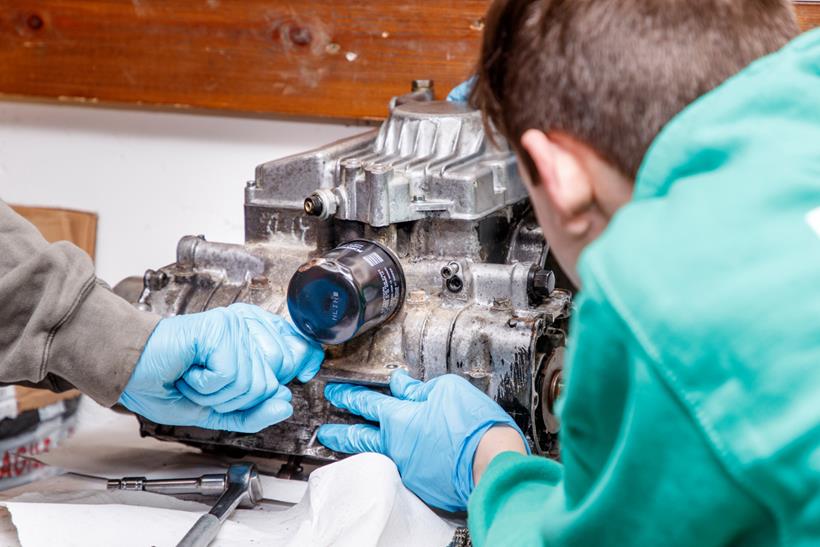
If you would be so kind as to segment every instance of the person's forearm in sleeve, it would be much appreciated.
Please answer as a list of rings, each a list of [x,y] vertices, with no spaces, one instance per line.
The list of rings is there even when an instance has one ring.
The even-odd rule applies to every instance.
[[[680,547],[694,545],[709,547],[728,545],[773,545],[777,542],[773,516],[737,484],[722,465],[709,441],[655,370],[657,364],[632,341],[631,334],[595,287],[586,287],[575,317],[566,397],[562,402],[561,464],[539,457],[504,452],[494,458],[483,473],[469,501],[469,525],[474,545],[602,546],[615,545]]]
[[[0,383],[26,382],[39,383],[51,376],[62,378],[102,404],[113,405],[125,386],[148,338],[159,320],[157,316],[139,311],[113,293],[96,278],[92,261],[82,250],[68,242],[47,243],[33,226],[0,200],[0,340]]]

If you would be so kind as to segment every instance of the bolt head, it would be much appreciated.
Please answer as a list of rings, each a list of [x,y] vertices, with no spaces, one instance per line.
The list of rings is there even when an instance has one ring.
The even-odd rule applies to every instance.
[[[417,91],[421,89],[429,89],[433,87],[433,80],[427,79],[419,79],[411,81],[411,91]]]
[[[449,291],[453,293],[458,293],[463,290],[464,284],[461,278],[457,276],[454,276],[447,280],[446,286]]]
[[[540,295],[547,296],[552,293],[555,288],[555,276],[553,271],[544,269],[536,272],[533,276],[533,289]]]
[[[148,269],[145,273],[143,280],[145,287],[152,291],[158,291],[163,289],[169,283],[170,279],[167,273],[161,270],[152,270]]]

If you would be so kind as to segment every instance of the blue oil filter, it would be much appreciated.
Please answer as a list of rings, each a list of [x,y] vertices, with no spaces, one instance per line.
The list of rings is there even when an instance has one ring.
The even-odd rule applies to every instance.
[[[314,258],[300,267],[291,279],[288,289],[287,301],[290,315],[297,328],[305,335],[323,344],[341,344],[391,319],[400,309],[405,297],[405,278],[399,260],[388,248],[370,240],[354,240],[341,245],[320,257]]]

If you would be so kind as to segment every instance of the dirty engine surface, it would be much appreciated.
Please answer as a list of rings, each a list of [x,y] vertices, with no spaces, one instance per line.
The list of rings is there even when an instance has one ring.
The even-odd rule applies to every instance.
[[[262,164],[245,189],[245,244],[213,243],[198,235],[180,239],[176,263],[146,272],[136,306],[165,316],[197,312],[242,301],[256,304],[275,313],[287,314],[286,291],[293,273],[305,262],[349,240],[368,239],[389,247],[399,259],[406,278],[406,294],[403,305],[388,323],[340,346],[331,346],[319,376],[307,384],[292,383],[294,415],[287,421],[252,435],[159,425],[141,419],[143,434],[219,451],[288,456],[328,462],[342,457],[318,444],[314,433],[322,423],[360,421],[329,406],[322,394],[327,381],[343,381],[385,387],[392,371],[401,367],[417,378],[428,379],[447,373],[460,374],[500,403],[526,432],[536,453],[555,454],[558,423],[551,410],[561,387],[564,335],[571,297],[569,290],[554,288],[555,278],[549,266],[549,248],[534,218],[512,154],[499,136],[495,146],[486,134],[479,112],[451,102],[411,101],[395,107],[382,127],[310,152]],[[127,294],[127,279],[116,290]]]

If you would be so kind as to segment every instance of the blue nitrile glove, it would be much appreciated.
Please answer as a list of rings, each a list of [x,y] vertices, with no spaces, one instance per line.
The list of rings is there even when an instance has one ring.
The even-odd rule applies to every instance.
[[[268,360],[280,342],[292,339],[290,332],[280,338],[269,335],[267,330],[256,326],[256,320],[246,318],[272,315],[244,304],[235,304],[227,308],[220,308],[201,313],[171,317],[161,320],[151,335],[120,399],[123,405],[153,421],[171,425],[189,425],[213,429],[252,433],[283,420],[292,414],[290,391],[278,382],[276,371],[283,369],[283,379],[304,373],[305,378],[314,375],[322,357],[321,348],[301,338],[296,351],[287,351],[287,363],[283,351],[279,360]],[[222,406],[218,409],[192,401],[179,390],[180,380],[192,367],[200,371]]]
[[[474,76],[460,84],[451,90],[447,97],[447,101],[466,103],[474,86],[477,78]]]
[[[203,406],[209,406],[222,413],[250,408],[276,391],[277,387],[288,383],[296,377],[303,382],[307,382],[317,374],[324,356],[321,346],[305,338],[284,318],[249,304],[233,304],[227,310],[237,315],[242,321],[244,329],[248,331],[255,350],[247,366],[237,367],[227,359],[204,366],[191,367],[177,383],[177,388],[190,400]]]
[[[497,404],[463,378],[455,375],[444,375],[425,383],[412,378],[404,370],[399,370],[390,378],[391,397],[360,386],[341,384],[328,384],[324,395],[334,405],[372,421],[379,422],[379,426],[362,424],[352,425],[325,424],[318,431],[318,440],[330,449],[345,453],[376,452],[388,456],[396,463],[405,485],[429,505],[450,511],[464,510],[473,488],[473,459],[479,443],[485,432],[495,425],[507,425],[520,431],[510,416]]]

